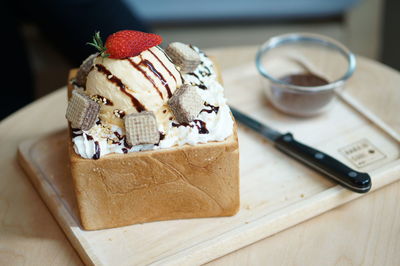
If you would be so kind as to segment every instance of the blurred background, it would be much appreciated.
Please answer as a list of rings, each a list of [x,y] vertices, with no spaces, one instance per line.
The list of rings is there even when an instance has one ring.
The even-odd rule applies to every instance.
[[[28,103],[65,85],[69,68],[78,67],[82,60],[95,50],[84,44],[90,40],[95,30],[100,30],[104,40],[108,34],[121,29],[134,29],[154,32],[163,36],[164,42],[179,41],[196,45],[203,49],[236,46],[259,45],[272,36],[289,32],[314,32],[332,37],[343,43],[356,53],[382,62],[400,70],[400,55],[395,49],[400,46],[397,28],[400,23],[398,15],[400,4],[399,0],[217,0],[188,1],[182,0],[117,0],[113,1],[101,0],[60,0],[56,1],[39,0],[37,1],[20,1],[7,4],[3,14],[10,23],[6,25],[7,42],[2,41],[2,50],[6,60],[10,60],[12,67],[6,71],[6,85],[10,94],[0,114],[1,119]]]

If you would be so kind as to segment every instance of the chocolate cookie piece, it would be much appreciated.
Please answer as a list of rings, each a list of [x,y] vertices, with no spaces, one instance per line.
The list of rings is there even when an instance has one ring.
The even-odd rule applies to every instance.
[[[143,111],[139,113],[133,113],[124,117],[125,126],[126,134],[126,140],[128,144],[133,146],[143,144],[155,144],[159,142],[160,135],[158,130],[156,118],[153,112]]]
[[[204,106],[204,102],[198,93],[196,87],[186,84],[184,84],[178,89],[174,92],[173,96],[169,99],[168,104],[174,115],[176,119],[179,123],[188,123],[196,118]]]
[[[71,123],[72,128],[78,128],[82,130],[88,130],[93,127],[98,115],[100,109],[100,105],[91,99],[86,95],[82,92],[75,89],[72,92],[72,96],[69,101],[66,113],[66,117]]]
[[[91,69],[93,65],[94,60],[98,55],[98,53],[96,53],[89,56],[89,57],[84,60],[80,67],[76,76],[75,83],[79,86],[85,88],[86,86],[86,84],[87,76]]]
[[[182,73],[189,73],[195,71],[195,70],[200,63],[201,61],[199,54],[187,45],[183,43],[178,42],[174,42],[169,44],[165,51],[171,59],[175,65],[179,68]]]

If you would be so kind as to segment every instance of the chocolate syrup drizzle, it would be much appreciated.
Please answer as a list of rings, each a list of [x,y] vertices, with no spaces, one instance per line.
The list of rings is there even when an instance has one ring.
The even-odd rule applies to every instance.
[[[156,46],[157,49],[161,51],[170,62],[174,65],[177,72],[179,73],[182,85],[184,82],[184,80],[181,72],[177,69],[176,68],[175,64],[172,62],[171,58],[167,55],[163,49],[158,46]],[[165,65],[159,58],[159,57],[156,56],[153,51],[149,50],[153,55],[163,66],[174,79],[176,82],[176,78],[175,77]]]
[[[164,132],[159,131],[159,140],[157,144],[155,144],[155,146],[159,146],[160,143],[165,137],[166,136]]]
[[[172,97],[172,93],[168,83],[165,79],[163,75],[159,72],[156,69],[152,63],[146,59],[143,59],[141,56],[142,62],[141,60],[140,64],[144,64],[146,66],[157,76],[162,83],[166,90],[168,95],[168,98]],[[171,74],[169,71],[168,72]],[[172,74],[171,76],[173,76]]]
[[[94,142],[95,148],[95,152],[92,158],[96,160],[100,158],[100,146],[98,141],[96,141]]]
[[[198,75],[193,72],[191,72],[187,74],[194,76],[199,80],[200,80]]]
[[[191,75],[195,77],[200,83],[201,84],[192,84],[198,87],[203,90],[207,90],[208,88],[204,85],[203,81],[201,81],[197,74],[193,72],[189,73],[186,74]]]
[[[212,109],[202,109],[200,112],[200,113],[203,112],[211,113],[214,112],[217,114],[219,110],[219,106],[214,106],[210,104],[207,103],[203,104],[207,107],[209,107]]]
[[[146,109],[140,101],[139,101],[132,95],[127,91],[127,88],[118,77],[114,76],[104,65],[100,64],[96,64],[95,67],[96,65],[97,70],[105,75],[108,80],[112,82],[119,87],[120,90],[130,98],[133,105],[136,109],[138,112],[145,111]]]
[[[148,75],[147,74],[138,64],[134,63],[132,59],[128,58],[125,60],[128,60],[131,65],[137,70],[142,73],[144,77],[145,77],[151,82],[153,86],[157,91],[160,97],[163,99],[163,95],[162,94],[156,85],[154,80]]]
[[[211,76],[212,74],[212,72],[210,68],[204,64],[204,63],[203,59],[200,63],[200,64],[204,69],[206,71],[201,71],[203,70],[199,69],[199,74],[203,77],[207,76]],[[190,44],[189,46],[195,51],[205,57],[208,58],[208,57],[203,51],[199,50],[197,50]]]
[[[114,135],[116,136],[119,141],[117,142],[113,141],[113,144],[121,144],[122,139],[123,141],[123,145],[126,147],[121,149],[124,151],[122,152],[127,153],[128,151],[128,149],[132,148],[132,145],[130,145],[127,143],[125,135],[122,135],[120,134],[116,131],[114,131]],[[126,151],[124,150],[125,148],[126,150]]]
[[[121,135],[116,131],[114,131],[114,135],[120,140],[121,140],[125,137]]]
[[[199,72],[203,77],[207,76],[211,76],[211,71],[207,66],[203,65],[205,63],[201,62],[201,66],[202,64],[203,66],[206,71],[199,71]]]
[[[74,137],[83,135],[83,133],[80,128],[73,128],[71,124],[71,136]],[[78,132],[78,133],[75,132],[79,131]]]
[[[157,91],[161,98],[163,99],[163,95],[162,94],[156,85],[154,80],[140,67],[142,65],[146,67],[151,70],[153,74],[157,76],[160,81],[165,88],[167,92],[168,98],[172,97],[172,92],[170,87],[164,76],[160,73],[150,61],[146,59],[143,59],[142,55],[140,55],[141,61],[137,64],[133,62],[134,61],[129,58],[127,59],[133,67],[142,73],[144,77],[145,77],[151,82],[153,86]],[[153,55],[169,74],[175,81],[176,83],[176,78],[171,72],[165,65],[162,61],[153,51],[149,49],[148,51]],[[182,80],[182,75],[181,78]]]
[[[160,59],[151,49],[147,50],[155,57],[164,68],[165,69],[166,69],[170,76],[174,78],[173,79],[175,80],[176,83],[176,79],[175,77],[171,72]],[[165,54],[164,50],[163,52],[160,48],[157,48],[161,51]]]
[[[209,132],[206,126],[206,123],[204,121],[200,120],[194,120],[194,121],[196,124],[196,126],[198,129],[199,134],[208,134]]]
[[[74,131],[80,131],[80,129],[78,129],[72,128],[72,134],[71,132],[72,138],[74,138],[78,136],[82,136],[84,134],[81,132],[77,133]]]
[[[164,139],[165,137],[165,133],[164,133],[160,131],[159,134],[160,132],[160,139],[159,137],[160,141]]]
[[[122,137],[117,131],[114,131],[114,135],[116,136],[118,140],[113,139],[109,138],[107,139],[113,143],[111,144],[119,144],[117,145],[121,144],[121,140],[123,139],[123,135]]]
[[[177,123],[173,122],[172,125],[174,127],[178,127],[182,126],[189,127],[193,128],[195,126],[197,127],[199,134],[208,134],[209,132],[206,126],[206,122],[205,122],[201,120],[196,119],[192,121],[194,122],[194,124],[184,123]]]
[[[125,136],[124,141],[124,146],[129,149],[133,147],[132,145],[128,144],[125,135],[124,138]]]
[[[200,85],[197,85],[200,89],[205,90],[209,89],[203,84],[198,84]]]

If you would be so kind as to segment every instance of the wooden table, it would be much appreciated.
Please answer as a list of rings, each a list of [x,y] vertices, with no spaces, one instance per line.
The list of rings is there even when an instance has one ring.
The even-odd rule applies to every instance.
[[[296,226],[213,261],[209,265],[375,265],[400,265],[400,181]],[[81,261],[43,202],[19,166],[16,160],[17,145],[24,139],[40,136],[65,127],[64,113],[66,107],[65,90],[58,90],[15,113],[0,123],[0,265],[82,265]],[[366,94],[359,90],[357,97],[396,131],[400,133],[400,74],[380,64],[360,57],[358,66],[372,75],[355,77],[349,82],[356,84],[361,78],[383,89]],[[238,47],[226,49],[215,49],[208,52],[218,59],[222,69],[237,66],[254,58],[256,47]]]

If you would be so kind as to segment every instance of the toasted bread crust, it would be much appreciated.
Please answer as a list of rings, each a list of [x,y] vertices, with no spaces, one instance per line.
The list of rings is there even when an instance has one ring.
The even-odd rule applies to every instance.
[[[125,154],[109,154],[97,160],[83,158],[75,153],[71,139],[69,138],[69,151],[71,170],[82,226],[85,230],[92,230],[116,227],[146,222],[175,219],[226,216],[234,215],[239,209],[239,155],[237,134],[235,126],[234,133],[223,142],[211,142],[193,146],[187,145],[165,149],[129,153]],[[70,75],[70,81],[75,75],[77,70],[71,70]],[[69,95],[74,86],[69,83]]]

